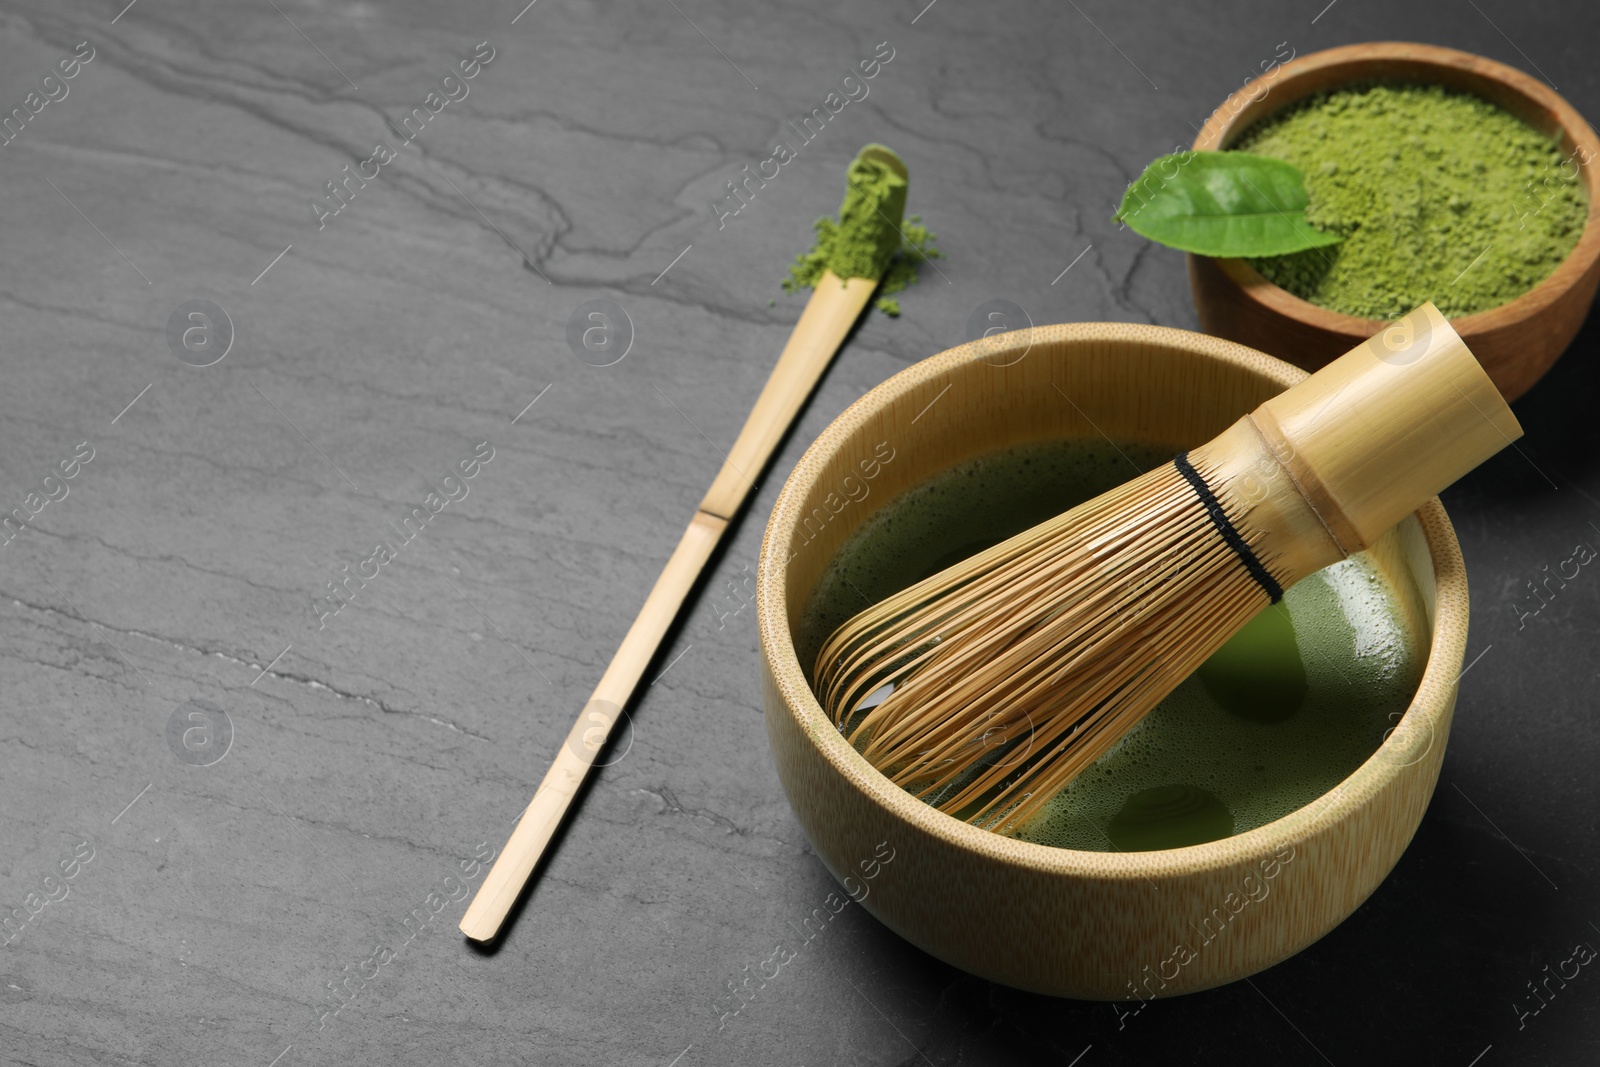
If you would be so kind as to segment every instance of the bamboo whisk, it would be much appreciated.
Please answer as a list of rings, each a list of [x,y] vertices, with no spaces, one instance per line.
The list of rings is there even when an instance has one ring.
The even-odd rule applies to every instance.
[[[853,744],[892,780],[951,814],[994,829],[1021,824],[1109,747],[1258,612],[1296,581],[1363,548],[1432,496],[1521,435],[1516,418],[1447,320],[1429,303],[1262,406],[1198,449],[900,592],[847,621],[826,641],[817,659],[816,688],[823,706]]]

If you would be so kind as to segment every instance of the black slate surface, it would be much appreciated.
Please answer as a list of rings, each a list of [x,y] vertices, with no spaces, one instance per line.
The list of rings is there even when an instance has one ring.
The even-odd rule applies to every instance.
[[[1246,983],[1142,1008],[1056,1001],[992,986],[927,958],[851,906],[730,1019],[725,983],[762,962],[834,888],[788,811],[767,755],[746,581],[779,483],[806,445],[849,402],[896,370],[962,340],[973,309],[1004,297],[1041,322],[1107,319],[1195,326],[1181,259],[1106,221],[1123,186],[1148,159],[1179,144],[1264,58],[1362,40],[1419,39],[1485,53],[1547,78],[1586,115],[1600,116],[1592,3],[1455,2],[970,3],[501,2],[77,0],[7,4],[0,16],[0,106],[14,108],[74,49],[93,58],[0,150],[0,492],[6,510],[64,486],[0,555],[0,897],[14,918],[0,955],[0,1061],[21,1064],[1002,1064],[1583,1064],[1600,1058],[1600,979],[1587,967],[1537,1002],[1528,989],[1585,943],[1599,945],[1595,690],[1600,581],[1587,566],[1533,617],[1526,585],[1600,535],[1595,420],[1600,319],[1517,409],[1528,437],[1446,494],[1473,580],[1471,658],[1439,789],[1411,849],[1369,903],[1317,945]],[[811,402],[662,657],[630,724],[499,952],[474,952],[454,930],[484,851],[499,847],[739,427],[802,303],[775,288],[815,217],[838,206],[841,167],[869,140],[890,142],[911,165],[913,199],[949,255],[905,300],[904,319],[867,318]],[[893,53],[876,78],[736,216],[711,204],[881,44]],[[334,617],[313,606],[483,441],[494,458]],[[599,368],[568,349],[568,320],[593,299],[618,304],[632,323],[627,358]],[[310,206],[409,117],[421,132],[329,218]],[[426,97],[485,41],[468,94],[417,120]],[[41,482],[85,442],[94,456],[66,483]],[[182,344],[196,307],[215,321]]]

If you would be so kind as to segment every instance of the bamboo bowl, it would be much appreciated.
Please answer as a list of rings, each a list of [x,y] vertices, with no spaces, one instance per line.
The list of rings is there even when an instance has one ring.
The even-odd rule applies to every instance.
[[[1254,123],[1313,93],[1371,79],[1434,83],[1480,95],[1557,139],[1569,158],[1576,150],[1589,207],[1585,228],[1569,257],[1537,286],[1506,304],[1451,321],[1507,400],[1515,400],[1533,386],[1570,344],[1586,318],[1600,282],[1600,166],[1593,165],[1600,143],[1594,130],[1568,102],[1542,82],[1514,68],[1474,54],[1436,46],[1398,42],[1373,42],[1335,48],[1298,57],[1235,91],[1202,127],[1192,147],[1198,150],[1224,150]],[[1277,355],[1313,371],[1378,332],[1385,324],[1323,309],[1271,283],[1243,259],[1214,259],[1190,254],[1188,264],[1192,295],[1203,330]]]
[[[1468,606],[1465,572],[1453,529],[1436,497],[1382,538],[1369,555],[1402,594],[1403,614],[1428,656],[1420,687],[1398,726],[1364,764],[1320,800],[1265,826],[1221,840],[1180,849],[1139,853],[1082,852],[1026,843],[981,830],[922,804],[881,775],[844,740],[820,707],[797,660],[792,634],[822,573],[845,540],[882,504],[953,465],[990,451],[1043,440],[1099,436],[1179,447],[1198,445],[1305,373],[1236,343],[1181,330],[1133,324],[1090,323],[1034,328],[974,342],[917,363],[866,394],[826,429],[800,460],[779,495],[763,541],[756,588],[766,722],[778,774],[799,821],[828,869],[869,912],[920,949],[986,979],[1038,993],[1090,999],[1131,999],[1191,992],[1237,980],[1279,962],[1317,940],[1354,911],[1390,871],[1416,830],[1437,781],[1465,648]]]

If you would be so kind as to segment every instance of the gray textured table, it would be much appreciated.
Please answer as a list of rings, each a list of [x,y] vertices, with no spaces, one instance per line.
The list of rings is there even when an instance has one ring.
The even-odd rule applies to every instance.
[[[1534,617],[1526,587],[1585,540],[1600,546],[1595,322],[1518,410],[1529,436],[1447,494],[1473,579],[1472,657],[1440,786],[1413,846],[1372,900],[1322,942],[1252,981],[1142,1010],[1025,996],[950,970],[848,906],[734,1017],[725,985],[765,959],[833,889],[790,814],[767,755],[746,582],[777,487],[808,441],[856,396],[909,363],[960,341],[973,308],[1005,296],[1040,322],[1111,319],[1194,326],[1181,259],[1107,223],[1112,202],[1146,160],[1180,142],[1263,57],[1373,38],[1421,39],[1479,51],[1545,75],[1591,118],[1600,114],[1588,2],[1002,3],[743,5],[724,0],[487,2],[83,0],[5,5],[0,109],[25,108],[2,149],[0,509],[26,517],[0,554],[0,905],[10,917],[0,959],[0,1061],[23,1064],[751,1064],[1244,1063],[1575,1064],[1600,1055],[1600,979],[1589,967],[1536,1003],[1528,990],[1583,942],[1600,945],[1596,690],[1600,581],[1586,568]],[[869,139],[890,142],[910,163],[913,197],[950,257],[906,298],[904,319],[867,318],[819,390],[660,660],[625,733],[498,953],[475,952],[453,929],[487,852],[501,844],[740,425],[801,304],[776,285],[815,217],[838,205],[841,167]],[[885,41],[893,59],[737,216],[718,218],[727,186]],[[631,351],[611,367],[568,350],[568,319],[588,300],[612,300],[631,320]],[[355,572],[348,604],[334,615],[327,585]]]

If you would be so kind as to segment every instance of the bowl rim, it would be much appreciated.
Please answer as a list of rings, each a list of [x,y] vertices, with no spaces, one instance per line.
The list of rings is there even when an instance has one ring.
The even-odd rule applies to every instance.
[[[1020,360],[1036,345],[1063,343],[1160,345],[1252,372],[1285,389],[1308,376],[1304,370],[1241,344],[1173,327],[1107,321],[1032,327],[952,348],[906,367],[855,401],[817,437],[785,480],[764,533],[757,570],[756,607],[761,654],[787,710],[835,774],[856,785],[876,807],[943,844],[1019,870],[1072,879],[1125,882],[1224,870],[1310,839],[1314,826],[1332,814],[1323,830],[1339,824],[1391,785],[1423,757],[1395,760],[1405,742],[1389,734],[1352,774],[1311,802],[1262,826],[1213,841],[1181,848],[1143,852],[1091,852],[1027,842],[979,828],[926,805],[881,774],[842,737],[821,708],[800,667],[789,625],[785,581],[789,546],[776,541],[792,537],[812,481],[803,475],[820,472],[841,444],[891,405],[964,365],[981,362],[991,368]],[[1436,496],[1414,513],[1434,570],[1435,601],[1423,675],[1400,723],[1405,726],[1417,714],[1430,745],[1447,732],[1466,646],[1468,595],[1464,563],[1454,529]]]
[[[1477,54],[1443,46],[1403,41],[1374,41],[1340,46],[1294,57],[1269,73],[1252,79],[1229,95],[1200,128],[1191,147],[1198,151],[1224,151],[1230,138],[1307,95],[1282,93],[1284,87],[1330,69],[1345,68],[1347,84],[1371,79],[1361,68],[1398,62],[1446,70],[1497,85],[1552,113],[1577,150],[1586,149],[1589,155],[1580,166],[1588,198],[1588,210],[1579,240],[1556,268],[1535,286],[1508,302],[1450,320],[1462,336],[1516,325],[1544,311],[1581,280],[1600,258],[1600,174],[1593,170],[1600,138],[1580,112],[1555,90],[1517,68]],[[1347,314],[1316,305],[1271,282],[1243,258],[1203,257],[1211,260],[1257,307],[1331,332],[1364,338],[1378,332],[1388,323]]]

